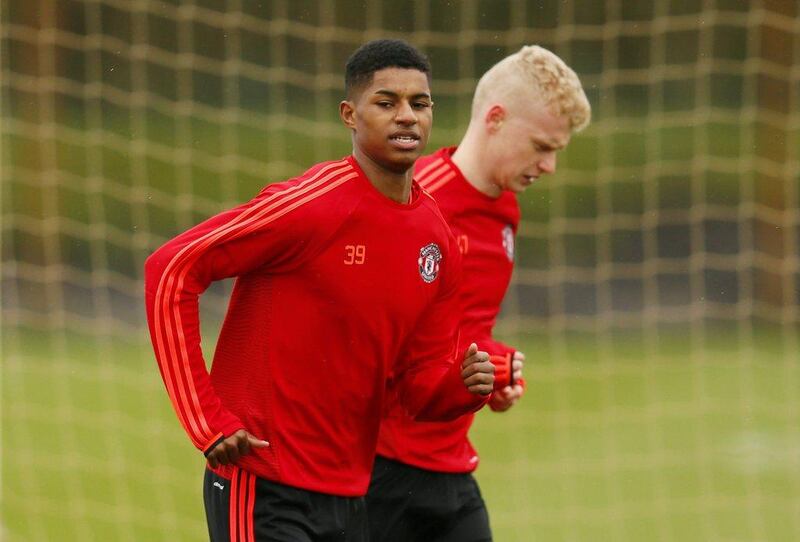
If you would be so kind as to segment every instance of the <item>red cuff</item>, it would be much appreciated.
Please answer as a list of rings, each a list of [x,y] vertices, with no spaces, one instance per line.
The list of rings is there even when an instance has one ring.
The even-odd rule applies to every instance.
[[[224,434],[220,432],[209,440],[203,448],[202,450],[203,454],[207,457],[210,452],[220,443],[226,438]]]
[[[222,430],[217,433],[205,443],[201,450],[206,457],[209,452],[227,437],[244,428],[243,424],[237,419],[225,424],[221,427]]]
[[[490,355],[490,361],[495,367],[495,371],[494,375],[495,379],[494,384],[494,390],[500,390],[512,384],[513,378],[512,364],[513,358],[513,353],[511,352],[502,356],[496,355]]]

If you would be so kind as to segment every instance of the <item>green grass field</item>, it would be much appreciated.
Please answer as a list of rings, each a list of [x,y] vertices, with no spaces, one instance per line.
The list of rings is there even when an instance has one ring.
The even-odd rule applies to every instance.
[[[480,413],[473,435],[483,459],[477,475],[489,506],[497,541],[797,540],[800,533],[800,371],[792,353],[755,343],[743,344],[721,337],[700,343],[686,340],[690,335],[659,342],[658,348],[642,341],[620,341],[599,350],[593,342],[573,342],[565,349],[557,341],[547,347],[531,338],[519,340],[528,352],[528,394],[519,406],[506,414]],[[5,541],[203,540],[205,532],[201,495],[202,458],[190,445],[171,410],[149,349],[135,336],[100,342],[83,337],[23,333],[10,329],[3,335],[2,421],[3,537]]]

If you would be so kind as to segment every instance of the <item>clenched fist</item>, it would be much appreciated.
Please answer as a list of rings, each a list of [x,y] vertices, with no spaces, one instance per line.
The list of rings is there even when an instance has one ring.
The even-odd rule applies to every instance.
[[[478,351],[477,345],[473,342],[466,350],[462,364],[461,376],[466,387],[472,393],[485,396],[492,392],[494,384],[494,366],[489,360],[489,356],[486,352]]]

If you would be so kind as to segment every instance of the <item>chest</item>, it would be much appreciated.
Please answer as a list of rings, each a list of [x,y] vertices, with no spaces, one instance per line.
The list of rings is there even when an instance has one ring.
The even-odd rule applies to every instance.
[[[464,214],[453,217],[450,224],[463,257],[465,271],[483,274],[494,274],[511,275],[516,254],[516,235],[514,227],[508,218],[497,216],[473,214],[469,215]]]
[[[366,217],[356,215],[342,225],[325,246],[309,263],[304,272],[308,274],[308,283],[315,293],[351,317],[369,320],[384,319],[412,324],[429,306],[439,294],[448,273],[452,272],[447,252],[448,238],[444,230],[398,213],[400,216]]]

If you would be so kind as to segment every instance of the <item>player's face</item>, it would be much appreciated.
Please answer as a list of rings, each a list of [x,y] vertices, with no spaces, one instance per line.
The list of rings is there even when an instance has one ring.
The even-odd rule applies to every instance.
[[[517,108],[513,111],[505,111],[503,116],[490,133],[488,154],[493,162],[491,182],[502,190],[508,190],[520,194],[537,179],[543,175],[555,173],[556,167],[556,154],[568,144],[571,133],[568,118],[556,114],[547,106],[538,104],[532,107]]]
[[[375,72],[370,84],[366,86],[351,99],[340,104],[340,113],[345,124],[353,130],[353,141],[357,151],[362,152],[378,165],[390,171],[400,173],[407,171],[423,152],[428,140],[432,123],[432,103],[427,75],[415,69],[387,68]]]

